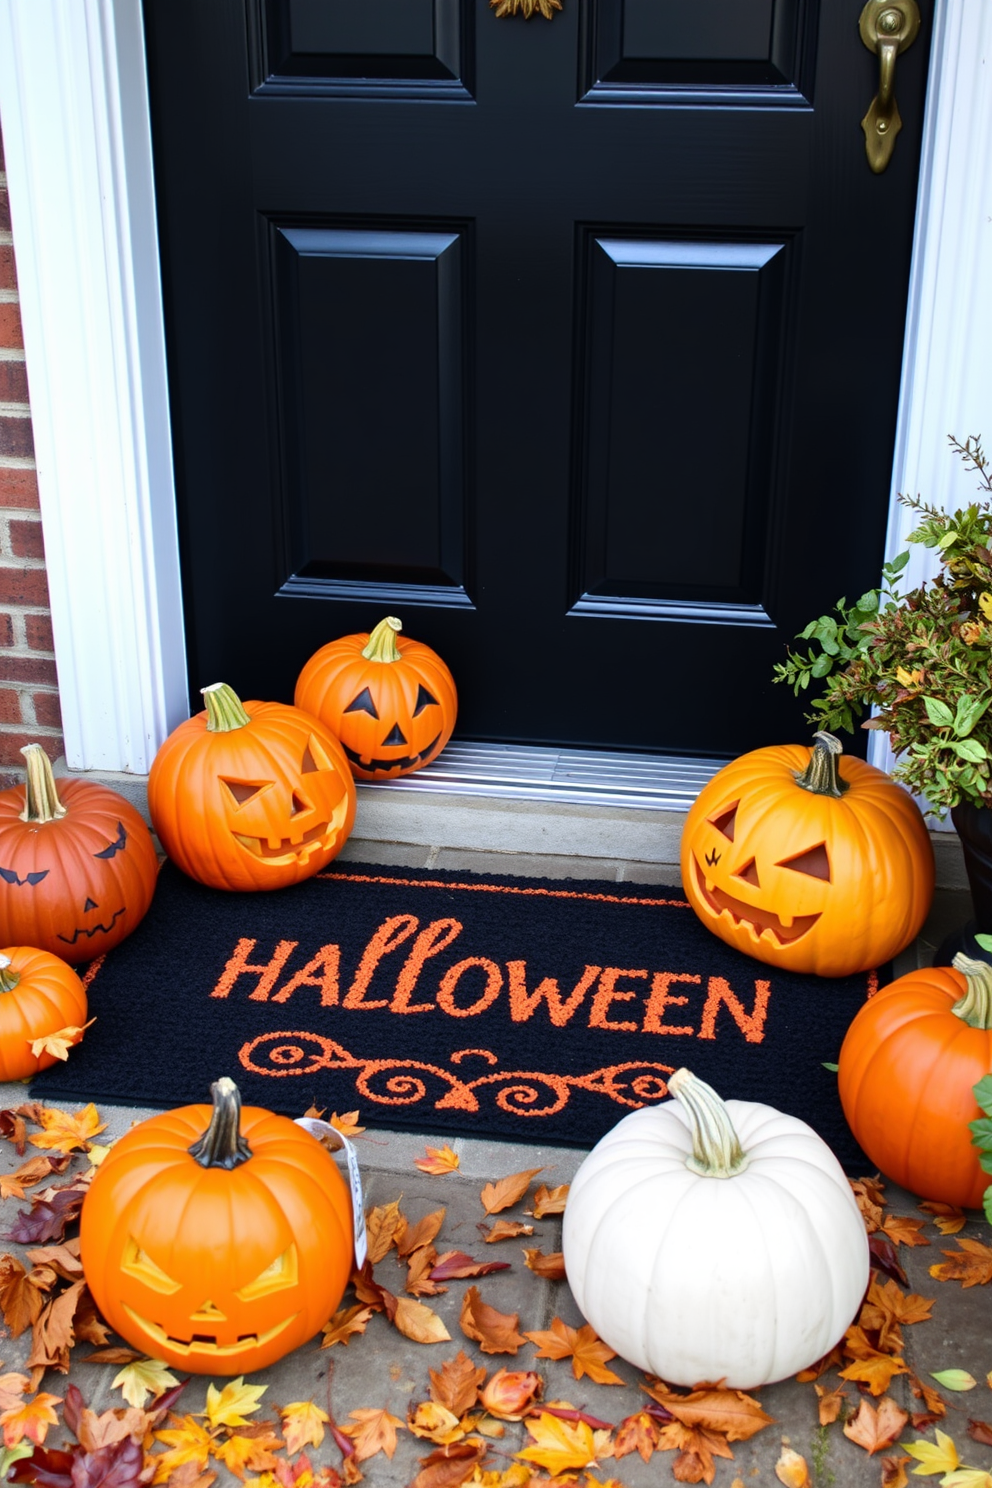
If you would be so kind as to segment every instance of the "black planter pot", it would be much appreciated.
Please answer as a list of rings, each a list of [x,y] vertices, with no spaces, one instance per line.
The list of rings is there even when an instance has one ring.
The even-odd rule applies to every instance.
[[[934,965],[950,965],[956,952],[962,951],[970,957],[992,963],[992,953],[981,947],[975,939],[975,932],[992,935],[992,809],[963,802],[951,810],[952,820],[961,840],[974,910],[974,919],[958,930],[947,936],[938,949]]]

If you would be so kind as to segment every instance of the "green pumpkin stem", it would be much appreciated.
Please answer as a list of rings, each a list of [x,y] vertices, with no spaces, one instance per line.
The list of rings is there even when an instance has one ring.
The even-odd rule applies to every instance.
[[[248,725],[252,721],[237,695],[227,684],[217,683],[200,689],[205,701],[207,714],[207,730],[213,732],[223,732],[232,731]]]
[[[695,1172],[707,1177],[728,1178],[742,1171],[749,1164],[749,1158],[743,1150],[726,1106],[714,1089],[685,1068],[679,1068],[668,1080],[668,1089],[680,1102],[688,1113],[693,1143],[693,1154],[686,1159],[686,1166]]]
[[[231,1170],[251,1159],[252,1151],[247,1141],[240,1133],[241,1096],[237,1086],[226,1076],[211,1084],[214,1109],[207,1130],[188,1150],[197,1163],[203,1168],[220,1167]]]
[[[18,972],[10,970],[12,964],[10,958],[0,954],[0,993],[7,993],[13,991],[22,978]]]
[[[992,966],[983,961],[973,959],[960,951],[953,957],[952,966],[966,977],[967,988],[964,994],[952,1007],[952,1012],[970,1026],[982,1030],[989,1030],[992,1026]]]
[[[838,773],[838,760],[843,751],[842,743],[834,736],[824,731],[818,731],[814,736],[815,741],[809,762],[805,770],[795,776],[796,782],[800,787],[814,793],[840,798],[850,785]]]
[[[41,745],[32,742],[21,749],[26,764],[26,785],[25,806],[19,817],[22,821],[42,824],[64,817],[68,811],[59,799],[50,760]]]
[[[400,659],[401,654],[396,642],[396,635],[402,628],[401,620],[392,616],[387,616],[375,626],[361,654],[366,659],[379,662],[391,663]]]

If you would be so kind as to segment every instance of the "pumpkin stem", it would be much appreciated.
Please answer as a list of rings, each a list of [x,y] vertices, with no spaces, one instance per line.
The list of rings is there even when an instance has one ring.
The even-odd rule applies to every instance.
[[[237,695],[226,683],[216,683],[200,689],[205,701],[207,714],[207,729],[212,732],[216,731],[223,732],[232,731],[250,724],[251,720]]]
[[[23,747],[20,751],[25,758],[26,770],[26,785],[25,806],[19,817],[23,822],[46,823],[65,816],[68,810],[61,802],[57,792],[51,763],[42,746],[35,742]]]
[[[963,996],[953,1005],[952,1012],[972,1027],[983,1030],[992,1029],[992,966],[983,961],[973,959],[959,951],[953,958],[952,966],[966,977],[967,989]]]
[[[402,628],[401,620],[392,616],[387,616],[375,626],[361,655],[366,659],[378,662],[391,663],[400,659],[401,654],[397,645],[395,636]]]
[[[8,969],[12,966],[11,958],[0,954],[0,993],[12,992],[17,986],[21,979],[20,973]]]
[[[712,1087],[685,1068],[679,1068],[668,1081],[669,1092],[677,1098],[688,1113],[693,1141],[693,1154],[686,1159],[686,1166],[705,1177],[728,1178],[748,1167],[749,1158],[742,1148],[725,1104]]]
[[[210,1085],[214,1108],[207,1131],[187,1150],[203,1168],[220,1167],[231,1170],[251,1159],[252,1151],[247,1141],[240,1133],[241,1096],[237,1086],[226,1076]]]
[[[838,798],[850,787],[838,774],[838,760],[843,751],[842,743],[834,736],[824,731],[814,733],[814,744],[809,762],[805,770],[795,776],[796,782],[800,787],[817,794],[823,794]]]

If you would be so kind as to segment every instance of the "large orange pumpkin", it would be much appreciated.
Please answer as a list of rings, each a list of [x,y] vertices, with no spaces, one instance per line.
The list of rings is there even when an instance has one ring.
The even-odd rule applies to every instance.
[[[81,1256],[86,1279],[102,1316],[123,1338],[147,1355],[195,1373],[238,1374],[261,1369],[310,1339],[331,1315],[346,1286],[354,1257],[349,1193],[330,1155],[315,1138],[289,1119],[258,1108],[241,1109],[238,1088],[227,1078],[211,1086],[215,1106],[186,1106],[141,1122],[111,1148],[86,1195],[81,1218]]]
[[[50,1052],[32,1053],[32,1043],[44,1037],[74,1028],[82,1029],[86,1022],[87,996],[82,980],[62,958],[32,947],[9,947],[0,952],[0,1081],[24,1081],[56,1062],[57,1055]]]
[[[684,890],[701,921],[727,943],[765,963],[834,978],[876,967],[898,953],[917,935],[930,906],[934,882],[933,852],[923,818],[909,794],[882,771],[854,757],[841,757],[841,745],[831,734],[816,733],[814,749],[786,744],[752,751],[720,770],[702,790],[686,818],[681,855]]]
[[[387,616],[371,632],[347,636],[326,644],[308,660],[297,681],[294,700],[297,706],[317,715],[340,739],[357,779],[380,780],[411,773],[434,760],[450,739],[457,717],[457,693],[453,677],[443,660],[427,645],[399,635],[401,620]]]
[[[203,688],[207,710],[180,724],[162,745],[153,762],[147,787],[151,818],[167,854],[187,875],[211,887],[232,890],[262,890],[290,886],[318,872],[339,853],[354,823],[357,796],[348,763],[335,736],[313,716],[287,704],[251,701],[243,705],[226,683]]]
[[[157,879],[158,861],[150,831],[136,808],[114,790],[91,781],[65,779],[57,791],[51,765],[40,744],[24,746],[27,784],[0,792],[0,941],[41,948],[73,964],[107,953],[135,928],[149,908]]]
[[[992,966],[958,953],[953,966],[916,969],[886,986],[859,1010],[845,1038],[839,1058],[839,1093],[847,1121],[864,1151],[886,1176],[924,1198],[967,1207],[980,1207],[990,1178],[983,1170],[967,1124],[983,1115],[974,1097],[973,1086],[992,1070]]]

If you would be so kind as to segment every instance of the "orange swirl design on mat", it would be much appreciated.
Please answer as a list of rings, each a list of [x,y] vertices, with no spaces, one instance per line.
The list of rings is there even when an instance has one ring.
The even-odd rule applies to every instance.
[[[667,1078],[675,1067],[647,1061],[633,1061],[605,1067],[580,1076],[523,1070],[497,1071],[469,1080],[438,1065],[410,1059],[364,1059],[356,1057],[332,1039],[305,1030],[265,1033],[244,1044],[238,1054],[242,1067],[253,1073],[272,1077],[309,1076],[320,1070],[356,1070],[355,1091],[373,1103],[391,1106],[409,1106],[431,1101],[435,1110],[458,1110],[473,1114],[481,1109],[478,1091],[491,1086],[496,1106],[508,1114],[528,1118],[554,1116],[568,1104],[573,1090],[580,1089],[603,1096],[632,1110],[668,1096]],[[479,1056],[491,1066],[498,1065],[498,1057],[487,1049],[456,1050],[449,1059],[456,1064],[468,1056]],[[440,1095],[432,1099],[432,1090],[440,1084]]]

